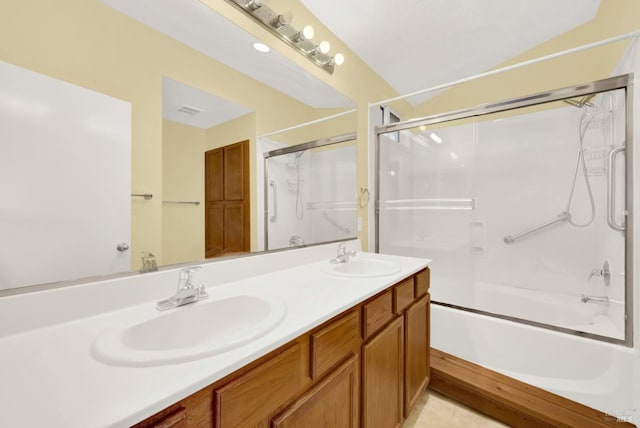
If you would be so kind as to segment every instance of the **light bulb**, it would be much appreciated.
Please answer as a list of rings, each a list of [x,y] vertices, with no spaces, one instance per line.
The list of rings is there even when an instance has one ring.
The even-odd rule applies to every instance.
[[[344,55],[341,53],[337,53],[334,57],[334,63],[339,66],[340,64],[341,66],[344,62]]]
[[[287,11],[279,15],[274,19],[272,20],[271,25],[277,29],[279,29],[291,23],[293,16],[291,12]]]
[[[330,48],[330,43],[326,41],[322,41],[319,45],[318,48],[321,53],[326,54],[329,52]]]
[[[247,7],[251,10],[255,10],[263,6],[263,1],[261,0],[251,0],[247,5]]]
[[[312,26],[310,25],[306,25],[303,27],[302,34],[304,36],[305,40],[308,40],[313,38],[315,34],[315,32]]]

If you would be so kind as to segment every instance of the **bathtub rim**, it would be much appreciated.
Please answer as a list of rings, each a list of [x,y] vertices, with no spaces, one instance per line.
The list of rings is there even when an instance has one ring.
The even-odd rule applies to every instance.
[[[452,309],[501,320],[543,329],[578,337],[595,340],[601,342],[622,346],[628,349],[633,349],[633,345],[626,340],[572,329],[516,317],[491,312],[443,302],[431,300],[431,304]]]

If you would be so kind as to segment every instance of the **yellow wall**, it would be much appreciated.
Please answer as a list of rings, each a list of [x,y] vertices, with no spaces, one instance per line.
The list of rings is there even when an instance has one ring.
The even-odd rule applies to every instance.
[[[163,155],[162,208],[162,247],[164,264],[171,264],[203,259],[205,245],[204,232],[204,155],[206,140],[206,130],[163,119],[162,151]],[[169,201],[201,202],[197,205],[169,203]]]
[[[629,43],[629,39],[621,42],[589,50],[492,76],[459,85],[444,92],[415,108],[413,116],[421,116],[450,111],[485,103],[508,99],[520,96],[597,80],[609,77]],[[640,29],[640,3],[636,0],[602,0],[596,17],[592,20],[533,48],[495,67],[496,69],[541,57]]]

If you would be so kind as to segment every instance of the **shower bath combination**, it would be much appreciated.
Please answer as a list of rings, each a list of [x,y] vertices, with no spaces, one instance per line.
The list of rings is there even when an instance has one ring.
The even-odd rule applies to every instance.
[[[600,410],[633,409],[634,387],[628,376],[633,373],[637,349],[633,349],[633,233],[634,229],[632,136],[633,132],[633,75],[625,75],[550,91],[516,99],[376,127],[376,154],[375,242],[378,253],[433,258],[431,284],[432,347]],[[555,216],[537,226],[536,213],[548,207],[559,210]],[[535,226],[523,231],[516,230],[529,220]],[[441,141],[429,141],[430,132],[437,132]],[[473,204],[453,204],[462,199],[473,200]],[[533,239],[520,239],[542,229]],[[564,222],[572,227],[553,227]]]

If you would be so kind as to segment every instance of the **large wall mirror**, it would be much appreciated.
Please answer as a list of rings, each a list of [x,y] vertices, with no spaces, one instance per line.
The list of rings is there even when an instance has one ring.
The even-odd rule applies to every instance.
[[[121,139],[129,145],[121,164],[112,163],[108,156],[92,150],[92,163],[81,157],[82,150],[65,148],[61,139],[56,155],[81,167],[81,172],[71,174],[71,181],[82,181],[103,169],[114,171],[113,177],[92,188],[93,199],[77,194],[71,195],[80,208],[105,202],[116,181],[126,186],[125,216],[110,213],[106,220],[84,215],[75,235],[89,236],[95,231],[105,231],[108,223],[116,223],[130,232],[126,236],[105,232],[109,255],[120,262],[94,268],[81,259],[89,250],[81,250],[78,254],[66,253],[64,245],[79,245],[60,241],[56,250],[35,248],[27,232],[60,231],[64,223],[79,223],[49,208],[65,205],[56,197],[57,187],[53,181],[39,207],[46,224],[26,227],[13,241],[22,243],[25,260],[0,261],[0,274],[30,271],[45,272],[48,265],[66,262],[72,267],[52,278],[41,275],[0,283],[0,296],[42,288],[37,285],[142,269],[143,255],[153,254],[159,266],[203,260],[206,255],[207,202],[216,184],[205,167],[222,157],[246,156],[246,163],[240,163],[250,183],[246,189],[248,250],[260,250],[257,166],[260,156],[257,136],[352,109],[356,104],[276,51],[261,55],[251,45],[258,40],[198,0],[64,0],[57,2],[27,0],[19,2],[4,2],[0,9],[0,62],[13,71],[38,74],[113,102],[124,115],[118,123],[131,131]],[[35,149],[22,158],[12,158],[14,170],[33,170],[39,162],[44,168],[48,151]],[[17,205],[4,196],[0,219],[12,215],[28,223],[32,211],[14,210]],[[341,118],[340,132],[356,131],[356,114]],[[327,138],[337,133],[334,125],[314,130],[313,138]],[[116,132],[115,124],[94,121],[95,129],[105,135]],[[37,200],[38,183],[20,178],[20,186],[28,186],[29,197]],[[43,148],[50,148],[45,128],[36,132]],[[75,108],[87,112],[97,101],[85,100]],[[284,142],[292,146],[309,140],[306,135]],[[0,187],[15,196],[16,181]],[[30,126],[35,128],[46,122],[32,115]],[[79,124],[67,119],[62,126],[72,130]],[[223,172],[231,184],[238,172]],[[70,98],[63,91],[57,99]],[[0,150],[9,147],[2,141]],[[232,7],[220,1],[220,7]],[[12,256],[18,257],[14,247]]]

